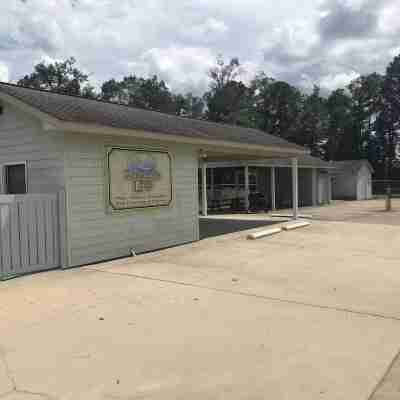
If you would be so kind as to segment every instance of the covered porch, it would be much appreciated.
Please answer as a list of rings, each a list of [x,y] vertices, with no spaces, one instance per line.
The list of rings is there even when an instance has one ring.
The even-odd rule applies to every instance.
[[[311,165],[316,162],[312,157],[302,158],[291,157],[289,158],[274,158],[258,160],[224,161],[202,160],[199,170],[199,200],[201,215],[206,216],[210,214],[219,214],[240,212],[273,211],[280,209],[293,208],[293,218],[298,218],[298,207],[314,206],[330,202],[331,196],[331,177],[328,163],[317,165]]]

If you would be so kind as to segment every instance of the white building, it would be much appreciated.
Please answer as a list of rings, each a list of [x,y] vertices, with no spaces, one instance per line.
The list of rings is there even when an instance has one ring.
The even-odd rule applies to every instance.
[[[173,116],[105,102],[58,94],[0,83],[0,279],[29,272],[61,267],[71,267],[153,250],[199,240],[198,170],[200,161],[234,161],[257,159],[292,160],[284,166],[291,175],[290,182],[284,190],[292,194],[293,213],[297,216],[298,200],[298,159],[306,154],[304,149],[279,138],[256,130]]]
[[[333,199],[352,200],[365,200],[373,198],[372,191],[372,179],[373,169],[370,163],[366,160],[350,160],[348,161],[333,162],[336,168],[332,187]]]

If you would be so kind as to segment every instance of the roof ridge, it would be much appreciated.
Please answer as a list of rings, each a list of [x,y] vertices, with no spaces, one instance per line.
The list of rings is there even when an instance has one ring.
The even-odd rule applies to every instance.
[[[99,102],[97,103],[108,104],[114,106],[119,106],[130,109],[134,109],[151,113],[156,113],[165,116],[173,118],[179,118],[184,120],[197,121],[201,121],[201,122],[216,126],[223,126],[238,129],[245,129],[264,134],[273,136],[281,139],[287,141],[287,140],[281,137],[270,134],[272,133],[265,132],[257,128],[248,127],[239,125],[235,125],[224,122],[216,122],[198,118],[182,116],[180,115],[171,114],[157,110],[142,108],[123,103],[108,101],[110,100],[88,98],[80,95],[76,95],[57,92],[40,88],[33,88],[33,87],[6,82],[0,81],[0,85],[4,85],[12,87],[24,89],[37,92],[40,92],[53,95],[80,99],[88,101]],[[291,144],[299,146],[295,143],[290,142]]]
[[[168,134],[175,134],[183,136],[193,136],[213,138],[246,144],[257,144],[263,146],[270,146],[291,147],[303,153],[305,148],[282,137],[268,133],[256,128],[214,122],[203,119],[176,115],[158,111],[146,109],[100,99],[95,99],[37,88],[0,81],[0,92],[8,95],[60,120],[91,123],[114,127],[124,127],[128,129],[149,129]]]

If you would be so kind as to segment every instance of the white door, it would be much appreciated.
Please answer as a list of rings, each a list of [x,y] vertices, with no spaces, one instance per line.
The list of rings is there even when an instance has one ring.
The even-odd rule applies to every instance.
[[[329,186],[330,182],[330,178],[328,174],[321,174],[319,175],[318,184],[318,200],[320,204],[324,204],[329,202],[330,200],[330,190]]]

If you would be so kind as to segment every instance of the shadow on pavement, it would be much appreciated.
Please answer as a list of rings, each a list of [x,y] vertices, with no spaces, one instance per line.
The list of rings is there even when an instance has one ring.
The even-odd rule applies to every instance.
[[[272,221],[264,220],[263,221],[257,220],[248,220],[217,218],[203,218],[199,220],[200,230],[200,239],[202,239],[243,231],[276,224],[280,222],[276,221]]]

